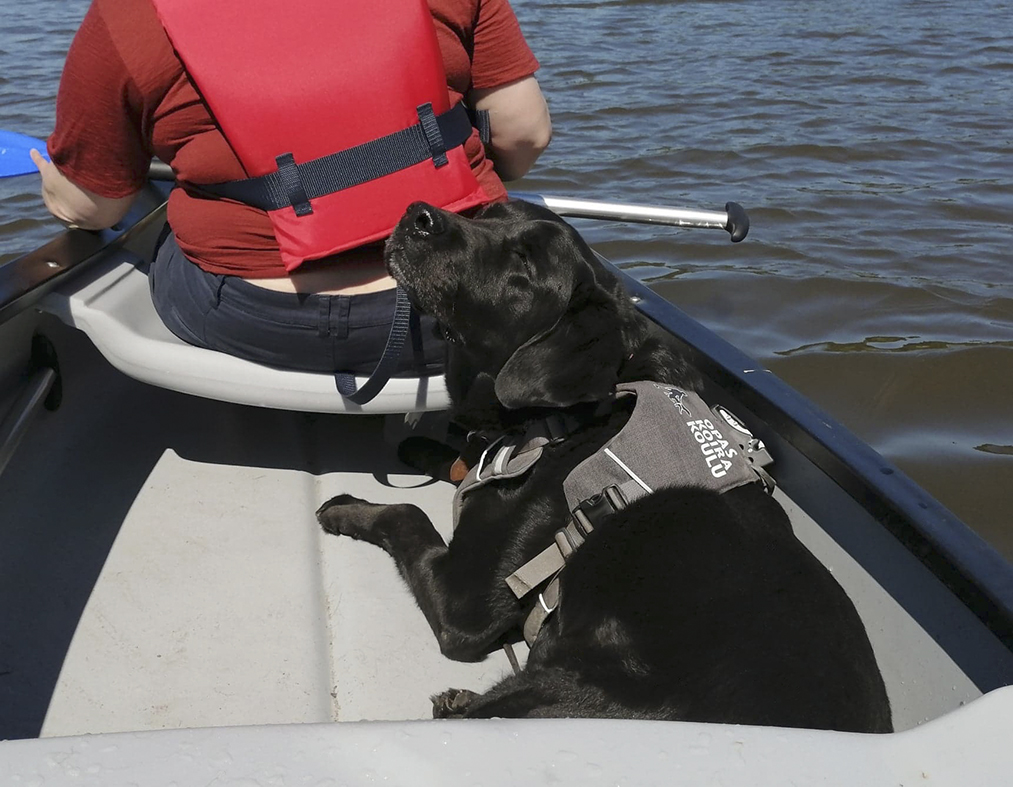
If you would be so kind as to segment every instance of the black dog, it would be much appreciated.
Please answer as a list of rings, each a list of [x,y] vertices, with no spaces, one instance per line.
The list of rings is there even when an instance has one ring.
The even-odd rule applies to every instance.
[[[565,412],[580,428],[545,446],[540,459],[522,475],[478,488],[464,498],[454,538],[448,547],[424,513],[412,505],[376,505],[344,495],[330,500],[317,512],[325,531],[371,542],[392,555],[448,658],[476,661],[515,635],[528,613],[504,580],[547,546],[571,518],[561,485],[569,471],[620,431],[631,415],[614,395],[616,383],[650,379],[694,390],[700,381],[671,339],[638,313],[614,275],[601,265],[577,233],[547,210],[525,202],[490,206],[477,219],[465,219],[420,203],[411,206],[386,246],[387,266],[418,309],[437,318],[448,339],[447,383],[457,424],[490,436],[521,431],[548,413]],[[597,717],[690,720],[876,732],[891,730],[889,702],[865,630],[844,590],[794,536],[786,514],[758,482],[719,493],[691,487],[659,489],[603,519],[559,574],[559,605],[535,638],[525,669],[481,695],[453,689],[433,699],[437,717]]]

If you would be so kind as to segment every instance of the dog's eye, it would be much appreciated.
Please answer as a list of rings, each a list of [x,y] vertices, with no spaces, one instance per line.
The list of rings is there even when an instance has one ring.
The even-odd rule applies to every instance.
[[[522,249],[513,249],[513,257],[522,265],[528,274],[532,274],[534,271],[534,267],[526,251]]]

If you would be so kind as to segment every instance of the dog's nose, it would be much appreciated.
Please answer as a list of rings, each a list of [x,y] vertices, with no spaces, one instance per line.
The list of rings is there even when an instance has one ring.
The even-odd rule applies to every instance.
[[[445,228],[445,222],[437,209],[425,203],[418,202],[411,205],[408,210],[408,216],[411,228],[418,234],[427,236],[441,234]]]

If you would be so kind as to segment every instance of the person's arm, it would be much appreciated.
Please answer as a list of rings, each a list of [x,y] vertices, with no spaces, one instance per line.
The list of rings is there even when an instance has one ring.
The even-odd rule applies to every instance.
[[[130,25],[142,0],[120,3],[92,2],[69,48],[57,95],[55,125],[47,143],[50,162],[35,152],[32,156],[42,175],[42,193],[46,206],[55,217],[66,223],[87,229],[101,229],[112,226],[126,214],[138,192],[144,187],[152,154],[151,143],[142,129],[150,127],[151,109],[122,56],[132,43]]]
[[[547,105],[535,76],[530,76],[495,88],[473,90],[470,97],[471,105],[478,110],[487,110],[490,116],[491,140],[487,147],[488,154],[493,162],[496,173],[505,181],[514,180],[526,174],[550,142],[552,133],[551,121]]]
[[[59,220],[72,226],[90,230],[104,229],[112,226],[125,216],[134,200],[136,193],[125,197],[117,198],[103,197],[76,184],[64,175],[54,164],[47,160],[35,149],[29,152],[42,177],[42,194],[47,209]]]

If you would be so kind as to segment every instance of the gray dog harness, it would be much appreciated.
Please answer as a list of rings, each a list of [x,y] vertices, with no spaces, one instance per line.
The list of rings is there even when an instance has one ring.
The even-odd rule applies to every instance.
[[[623,429],[604,446],[573,469],[562,484],[572,520],[556,534],[552,544],[509,576],[506,581],[519,600],[545,584],[523,628],[529,646],[559,601],[559,574],[568,558],[604,517],[624,508],[631,502],[664,487],[692,487],[709,489],[719,493],[759,480],[771,492],[774,483],[764,468],[773,461],[763,445],[732,413],[722,406],[708,407],[696,393],[671,385],[652,382],[632,382],[618,385],[617,398],[636,396],[633,412]],[[577,427],[557,415],[532,427],[523,435],[502,438],[492,444],[459,487],[454,503],[455,525],[463,497],[477,487],[496,480],[521,476],[537,462],[545,446],[563,439]]]

